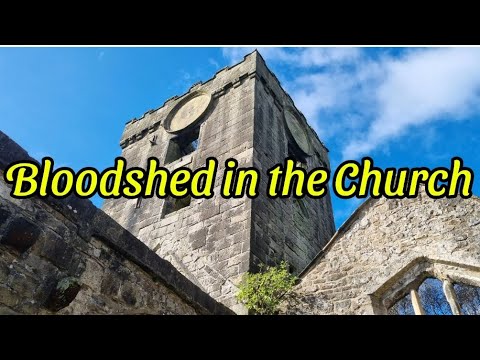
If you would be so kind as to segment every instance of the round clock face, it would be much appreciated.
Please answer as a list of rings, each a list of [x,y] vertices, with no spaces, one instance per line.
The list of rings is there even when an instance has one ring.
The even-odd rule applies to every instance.
[[[310,155],[310,144],[307,133],[300,119],[293,113],[291,109],[287,109],[285,112],[285,120],[289,131],[298,146],[305,154]]]
[[[168,132],[177,133],[196,123],[206,111],[211,101],[211,95],[203,92],[195,92],[180,101],[172,110],[167,117],[165,124],[165,128]]]

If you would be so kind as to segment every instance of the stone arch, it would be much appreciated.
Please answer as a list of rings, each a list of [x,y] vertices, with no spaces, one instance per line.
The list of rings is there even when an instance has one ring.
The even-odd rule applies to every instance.
[[[375,290],[370,296],[372,303],[374,314],[386,315],[389,308],[413,289],[418,289],[425,279],[431,277],[440,280],[448,286],[448,284],[459,283],[480,287],[480,266],[472,266],[459,263],[427,258],[428,257],[419,257],[412,261]]]

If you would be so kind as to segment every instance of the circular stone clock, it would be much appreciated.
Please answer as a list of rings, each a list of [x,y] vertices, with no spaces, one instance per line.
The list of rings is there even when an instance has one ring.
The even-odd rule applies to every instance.
[[[287,126],[287,129],[293,139],[299,148],[307,155],[311,155],[310,143],[308,138],[308,134],[306,130],[302,120],[300,118],[292,108],[287,108],[284,112],[285,121]]]
[[[198,91],[188,95],[177,104],[174,107],[167,116],[164,126],[167,132],[174,133],[180,132],[195,125],[206,112],[211,102],[211,95],[202,91]]]

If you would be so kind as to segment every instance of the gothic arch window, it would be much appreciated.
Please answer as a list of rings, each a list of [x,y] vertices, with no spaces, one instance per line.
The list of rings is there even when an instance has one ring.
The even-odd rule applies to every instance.
[[[456,283],[454,286],[454,291],[457,296],[458,304],[460,308],[461,313],[467,315],[480,315],[480,287],[460,283]]]
[[[377,289],[371,296],[375,313],[394,315],[480,315],[480,268],[459,264],[455,264],[424,258],[418,258],[411,262],[384,284]]]
[[[431,277],[427,277],[417,289],[411,289],[409,293],[392,306],[388,311],[388,315],[412,315],[416,314],[425,315],[452,315],[453,313],[450,305],[443,290],[443,284],[441,280]]]

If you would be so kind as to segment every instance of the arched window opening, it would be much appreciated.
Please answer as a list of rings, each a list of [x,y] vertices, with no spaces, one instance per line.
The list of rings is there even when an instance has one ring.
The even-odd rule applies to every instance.
[[[461,313],[467,315],[480,315],[480,288],[475,286],[457,283],[453,287],[457,298]]]
[[[408,293],[398,301],[389,309],[388,310],[388,315],[415,315],[414,309],[412,303],[411,295],[412,294]]]
[[[423,308],[425,315],[453,315],[452,311],[443,290],[443,284],[441,280],[434,278],[427,278],[420,286],[418,289],[418,292],[421,305]]]
[[[480,288],[475,286],[458,283],[452,284],[451,280],[446,280],[442,281],[433,277],[427,277],[419,286],[414,287],[388,309],[387,314],[392,315],[458,315],[462,314],[467,315],[480,315]]]

